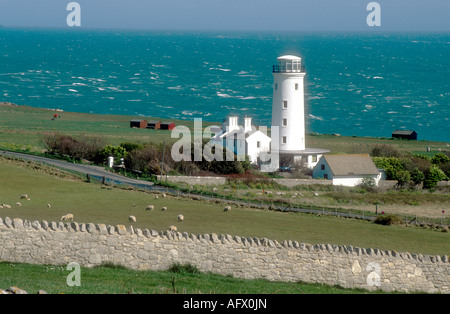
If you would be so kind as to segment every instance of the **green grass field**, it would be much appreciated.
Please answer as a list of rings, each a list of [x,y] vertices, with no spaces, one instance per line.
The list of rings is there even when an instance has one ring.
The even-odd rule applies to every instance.
[[[349,245],[415,253],[444,255],[450,252],[450,234],[413,227],[389,226],[381,226],[369,222],[335,217],[325,217],[305,214],[289,213],[238,207],[227,213],[223,212],[223,204],[208,203],[204,201],[195,201],[184,198],[172,197],[155,199],[154,195],[146,192],[117,189],[102,189],[99,184],[87,183],[71,176],[61,177],[58,171],[21,162],[0,158],[0,172],[5,180],[0,180],[0,203],[11,204],[13,209],[0,209],[0,217],[20,218],[30,220],[59,221],[62,215],[73,213],[76,221],[82,223],[104,223],[108,225],[127,224],[129,215],[133,215],[138,219],[134,226],[142,229],[167,230],[170,225],[177,225],[178,231],[196,234],[212,233],[227,234],[248,237],[263,237],[279,241],[294,240],[303,243]],[[186,220],[181,223],[176,222],[178,214],[183,214]],[[155,210],[149,213],[144,209],[149,205],[155,205]],[[31,200],[20,200],[21,194],[28,194]],[[168,206],[167,212],[159,210],[164,206]],[[23,206],[15,206],[16,202],[22,202]],[[46,205],[51,203],[51,209]]]
[[[130,129],[129,121],[136,118],[141,119],[143,117],[116,115],[104,115],[69,112],[58,112],[62,118],[51,121],[54,111],[24,106],[13,106],[0,103],[0,148],[14,148],[27,149],[31,151],[40,152],[44,151],[43,134],[50,132],[59,132],[71,135],[83,134],[92,135],[99,135],[105,138],[110,145],[118,145],[123,142],[150,143],[159,143],[172,140],[170,131]],[[436,152],[439,148],[448,149],[447,143],[426,141],[407,141],[376,138],[336,136],[321,134],[308,134],[306,141],[308,147],[329,149],[333,153],[368,153],[374,145],[388,144],[402,151],[426,153],[427,146]],[[186,126],[193,130],[193,120],[172,120],[178,125]],[[220,123],[203,121],[203,127],[210,125],[217,125]],[[158,120],[165,121],[165,118],[150,117],[146,120]]]
[[[0,266],[0,288],[5,289],[15,285],[31,294],[35,294],[41,289],[50,294],[172,294],[254,294],[262,295],[267,294],[361,294],[370,292],[360,289],[347,289],[318,284],[273,282],[265,280],[247,280],[207,273],[199,273],[163,271],[136,271],[108,266],[89,268],[81,268],[80,275],[81,279],[80,286],[67,286],[67,276],[72,272],[61,266],[17,264],[2,262]],[[384,293],[379,290],[369,293]]]

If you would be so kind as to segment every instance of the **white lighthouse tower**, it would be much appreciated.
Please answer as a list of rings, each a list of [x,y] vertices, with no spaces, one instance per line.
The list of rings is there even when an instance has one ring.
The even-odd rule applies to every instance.
[[[304,78],[306,73],[301,69],[301,58],[295,56],[287,55],[278,58],[278,65],[273,66],[274,88],[273,96],[272,119],[272,126],[279,126],[279,134],[280,152],[287,151],[300,151],[305,150],[305,127],[304,104]]]
[[[273,70],[274,84],[272,114],[272,127],[279,127],[279,147],[281,166],[292,166],[300,161],[309,168],[313,168],[323,154],[329,152],[328,150],[318,149],[307,149],[305,141],[305,108],[304,85],[304,80],[306,73],[303,69],[301,63],[301,58],[293,55],[286,55],[278,58],[278,64],[273,66]]]

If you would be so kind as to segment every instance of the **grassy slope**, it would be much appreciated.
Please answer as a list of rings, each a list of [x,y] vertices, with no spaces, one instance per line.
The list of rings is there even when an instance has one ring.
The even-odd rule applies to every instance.
[[[299,293],[314,294],[339,294],[366,293],[366,291],[357,289],[346,289],[317,284],[271,282],[264,280],[247,280],[211,274],[174,273],[167,271],[136,271],[106,267],[86,268],[81,268],[81,286],[69,287],[66,283],[66,278],[71,272],[60,266],[32,265],[22,264],[0,263],[0,288],[6,289],[12,286],[17,286],[29,293],[37,293],[40,289],[52,294],[62,293],[69,294],[169,294],[175,293],[190,294],[295,294]],[[374,293],[381,293],[379,290]]]
[[[171,223],[177,225],[179,231],[197,234],[211,233],[235,235],[249,237],[264,237],[280,241],[291,240],[315,244],[326,243],[366,247],[426,254],[448,254],[450,250],[450,234],[410,227],[381,226],[367,222],[338,218],[268,211],[246,208],[233,208],[232,212],[222,213],[223,205],[175,198],[160,198],[156,200],[152,194],[136,191],[101,189],[99,185],[61,178],[46,173],[56,171],[36,169],[26,164],[0,159],[0,172],[5,180],[0,180],[0,203],[13,205],[13,209],[0,209],[0,217],[19,217],[23,219],[36,220],[58,221],[63,214],[74,213],[77,222],[90,223],[103,223],[113,225],[122,224],[127,225],[129,214],[138,217],[135,227],[159,230],[166,230]],[[154,212],[146,212],[145,207],[150,204],[156,205]],[[18,198],[25,193],[30,196],[31,201],[22,201]],[[177,223],[177,214],[182,214],[186,217],[183,223]],[[24,206],[18,207],[13,204],[20,200]],[[159,209],[166,205],[169,211],[163,212]],[[52,208],[46,208],[49,202]]]
[[[131,119],[143,117],[112,115],[103,115],[67,112],[59,113],[62,118],[51,122],[51,117],[56,112],[47,110],[24,106],[13,106],[0,104],[0,147],[5,147],[9,144],[16,144],[23,147],[29,146],[32,151],[43,151],[42,135],[47,132],[57,131],[70,134],[95,134],[103,136],[107,139],[108,144],[117,145],[125,141],[144,143],[150,142],[159,143],[165,140],[170,141],[170,131],[162,131],[131,129],[128,124]],[[368,153],[373,145],[380,144],[389,144],[403,151],[416,152],[425,152],[429,145],[433,150],[441,149],[448,149],[447,144],[440,142],[416,141],[406,141],[374,138],[340,137],[329,135],[307,135],[307,146],[313,148],[324,148],[329,149],[334,153]],[[178,125],[183,125],[193,129],[193,121],[180,121],[172,120]],[[219,123],[203,122],[203,126],[214,124]],[[164,120],[159,118],[148,118],[148,120]]]

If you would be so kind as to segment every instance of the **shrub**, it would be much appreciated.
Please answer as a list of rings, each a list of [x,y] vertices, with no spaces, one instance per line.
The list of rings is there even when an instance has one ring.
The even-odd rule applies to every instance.
[[[102,164],[106,162],[107,158],[111,156],[115,158],[116,161],[120,159],[125,157],[127,153],[124,147],[118,146],[119,147],[109,145],[107,146],[101,150],[97,156],[96,160],[95,160],[97,164]]]
[[[425,177],[424,173],[417,168],[416,168],[411,171],[410,172],[410,177],[411,181],[413,181],[415,185],[417,185],[421,183],[425,178]]]
[[[431,162],[436,165],[448,163],[450,162],[450,159],[446,154],[442,153],[437,153],[431,160]]]
[[[445,180],[448,180],[448,178],[444,172],[439,168],[435,165],[434,165],[425,173],[424,186],[426,188],[432,188],[437,185],[437,182]]]
[[[402,224],[402,220],[400,216],[392,214],[388,214],[384,215],[380,215],[375,219],[374,223],[382,225],[398,225]]]
[[[370,155],[374,157],[396,157],[398,158],[402,156],[402,153],[397,150],[397,149],[390,145],[388,145],[382,144],[384,145],[375,145],[375,146],[372,150]]]
[[[186,264],[174,263],[169,267],[168,271],[171,272],[179,274],[200,274],[200,270],[197,267],[190,264]]]
[[[44,142],[48,150],[55,153],[79,159],[85,159],[91,161],[95,161],[99,153],[105,145],[105,141],[102,137],[92,136],[80,135],[76,138],[68,135],[57,133],[52,133],[54,134],[49,134],[44,137]]]

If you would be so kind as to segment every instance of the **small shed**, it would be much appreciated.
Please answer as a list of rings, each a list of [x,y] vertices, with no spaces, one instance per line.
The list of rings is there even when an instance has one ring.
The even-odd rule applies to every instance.
[[[147,127],[147,129],[151,129],[158,130],[161,128],[161,121],[149,121]]]
[[[411,130],[402,130],[396,129],[392,134],[392,138],[396,138],[410,140],[417,140],[417,134],[415,131]]]
[[[160,129],[163,130],[173,130],[175,127],[175,123],[171,122],[164,122],[160,124]]]
[[[130,127],[133,128],[138,128],[143,129],[147,128],[147,124],[148,124],[146,120],[131,120],[130,123]]]

